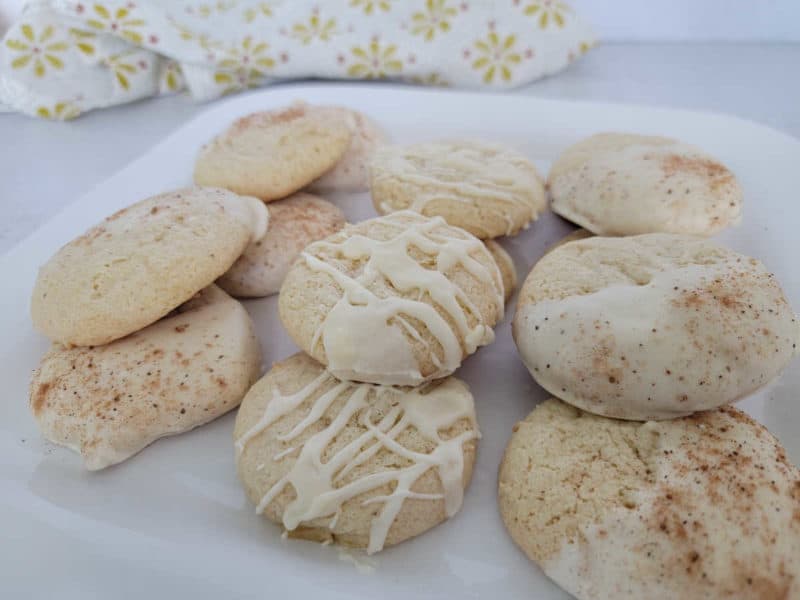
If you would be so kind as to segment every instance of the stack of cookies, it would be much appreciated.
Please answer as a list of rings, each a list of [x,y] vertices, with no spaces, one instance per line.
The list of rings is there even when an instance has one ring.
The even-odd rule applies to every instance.
[[[551,250],[534,267],[520,290],[512,331],[521,356],[536,382],[558,398],[546,401],[515,427],[499,473],[499,509],[512,538],[553,580],[578,598],[787,598],[800,596],[800,476],[773,435],[731,405],[774,380],[797,352],[800,325],[778,283],[762,263],[696,236],[707,236],[739,220],[743,193],[729,169],[696,148],[669,139],[604,133],[572,146],[553,166],[548,182],[554,211],[598,234],[631,237],[593,237],[586,231]]]
[[[456,513],[461,505],[463,492],[470,479],[479,435],[472,396],[464,383],[451,376],[465,357],[493,340],[493,327],[503,315],[503,284],[498,266],[482,242],[463,230],[447,225],[443,220],[405,211],[355,224],[307,247],[287,273],[279,295],[279,314],[284,327],[303,352],[277,364],[244,398],[235,427],[238,471],[249,497],[269,519],[282,523],[291,536],[364,548],[370,553],[417,535]]]
[[[493,326],[500,320],[516,279],[513,262],[498,243],[476,239],[516,233],[535,218],[544,205],[544,184],[532,164],[520,155],[491,143],[450,141],[404,147],[384,145],[374,150],[369,165],[370,189],[375,207],[385,216],[358,223],[306,247],[287,274],[280,290],[279,313],[285,328],[303,352],[277,364],[247,395],[238,414],[235,432],[239,475],[258,512],[283,525],[291,536],[361,547],[372,553],[420,533],[453,515],[460,507],[464,489],[469,482],[479,436],[472,397],[465,384],[451,376],[465,357],[494,340]]]
[[[34,326],[54,341],[32,378],[30,398],[32,412],[47,439],[81,453],[87,469],[101,469],[125,460],[158,438],[192,429],[236,407],[259,373],[262,358],[250,318],[242,305],[213,284],[216,279],[228,270],[249,244],[262,238],[268,226],[268,213],[261,201],[213,188],[189,188],[152,197],[119,211],[60,249],[41,269],[32,294],[31,311]]]

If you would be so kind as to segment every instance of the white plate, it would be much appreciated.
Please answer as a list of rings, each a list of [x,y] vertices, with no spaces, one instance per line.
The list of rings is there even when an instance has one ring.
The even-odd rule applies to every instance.
[[[182,597],[202,598],[275,597],[285,594],[370,598],[473,597],[566,598],[517,550],[503,528],[496,505],[496,472],[512,426],[547,395],[531,379],[514,350],[509,325],[513,302],[493,344],[468,360],[457,374],[471,385],[483,434],[476,469],[461,513],[429,533],[372,557],[376,569],[367,575],[339,558],[338,550],[306,542],[282,542],[279,529],[255,515],[235,478],[232,439],[233,414],[190,433],[157,442],[127,462],[103,472],[85,473],[77,456],[42,441],[27,408],[28,377],[48,343],[31,329],[28,314],[29,295],[38,268],[58,247],[115,210],[150,195],[190,183],[194,155],[201,144],[239,115],[301,99],[317,103],[336,103],[363,110],[384,125],[399,143],[448,136],[475,136],[507,142],[533,158],[544,172],[553,158],[569,144],[598,131],[621,130],[674,136],[702,146],[731,166],[744,186],[746,201],[743,225],[718,237],[737,250],[758,257],[776,273],[794,306],[800,308],[800,292],[797,184],[800,142],[763,126],[723,116],[640,107],[538,100],[528,97],[415,90],[385,86],[309,85],[279,87],[219,103],[75,203],[0,260],[0,379],[5,390],[0,408],[0,590],[3,597],[113,598]],[[796,463],[800,460],[800,405],[795,397],[800,379],[796,361],[777,384],[741,404],[780,438]],[[570,230],[570,226],[548,213],[520,236],[505,241],[522,279],[545,248]],[[296,351],[279,324],[274,298],[246,303],[258,329],[267,365]],[[352,221],[375,215],[366,195],[335,198]]]

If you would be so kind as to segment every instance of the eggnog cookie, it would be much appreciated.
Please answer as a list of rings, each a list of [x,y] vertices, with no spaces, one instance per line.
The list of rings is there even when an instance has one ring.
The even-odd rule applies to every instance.
[[[159,195],[139,202],[114,214],[63,247],[40,269],[31,300],[31,313],[34,326],[54,341],[67,345],[100,345],[122,337],[155,322],[225,273],[251,242],[262,237],[267,229],[268,213],[263,204],[255,198],[243,197],[224,190],[211,188],[187,188]]]
[[[350,145],[336,165],[309,186],[309,190],[322,192],[329,191],[360,192],[367,191],[369,187],[368,163],[376,149],[387,142],[388,137],[381,127],[374,121],[362,113],[342,107],[328,106],[314,106],[312,110],[345,123],[351,128],[352,134]]]
[[[654,232],[661,232],[710,235],[739,222],[743,198],[742,190],[731,171],[714,158],[693,146],[667,138],[617,133],[605,133],[592,136],[568,148],[555,163],[549,173],[548,184],[554,212],[594,233],[601,235],[631,235]]]
[[[486,240],[485,245],[494,259],[500,271],[502,281],[504,290],[504,298],[507,303],[517,286],[517,275],[515,266],[512,258],[500,244],[493,240]]]
[[[88,470],[97,470],[123,461],[161,437],[181,433],[208,422],[237,406],[249,387],[258,377],[261,360],[259,347],[249,318],[242,305],[211,285],[169,316],[127,337],[103,346],[67,348],[55,343],[34,373],[30,388],[30,406],[45,438],[80,453]]]
[[[427,218],[409,210],[344,227],[342,231],[308,246],[290,269],[281,288],[279,302],[280,319],[298,346],[327,367],[338,378],[384,384],[413,385],[451,374],[465,357],[494,339],[492,327],[502,318],[504,303],[501,276],[496,263],[482,242],[463,230],[447,225],[442,218]]]
[[[285,197],[307,185],[332,168],[344,155],[351,143],[352,133],[350,126],[343,121],[303,103],[296,103],[286,108],[254,113],[235,121],[232,126],[201,149],[195,165],[194,179],[197,184],[221,187],[269,201]]]
[[[779,284],[760,262],[699,238],[670,234],[648,234],[625,238],[591,238],[566,244],[549,252],[536,264],[521,287],[513,327],[514,340],[527,367],[540,386],[564,400],[587,411],[611,417],[640,420],[672,418],[734,402],[772,381],[791,360],[800,342],[800,326]]]
[[[304,193],[298,193],[286,199],[270,203],[269,207],[270,219],[268,230],[264,237],[251,243],[243,254],[216,283],[232,295],[239,297],[262,297],[277,293],[290,266],[300,252],[311,242],[324,238],[340,230],[345,224],[344,216],[338,207],[316,196]]]
[[[376,151],[370,165],[370,187],[375,208],[381,214],[407,209],[429,216],[442,216],[449,224],[463,228],[479,238],[490,238],[516,234],[534,220],[546,205],[543,182],[535,167],[527,158],[508,148],[487,142],[464,140],[452,140],[423,143],[407,146],[384,146]]]
[[[556,583],[580,600],[608,600],[620,598],[646,598],[655,600],[715,598],[800,598],[800,472],[787,461],[784,449],[768,431],[736,408],[726,407],[664,422],[635,423],[598,417],[552,399],[538,406],[526,419],[515,426],[499,472],[499,504],[501,516],[513,540]]]
[[[334,542],[375,552],[420,534],[454,515],[461,506],[463,494],[471,476],[479,436],[472,397],[466,385],[453,376],[418,388],[398,388],[340,381],[306,355],[299,353],[277,365],[247,393],[237,416],[235,434],[238,473],[250,500],[257,506],[257,512],[284,526],[291,537]]]

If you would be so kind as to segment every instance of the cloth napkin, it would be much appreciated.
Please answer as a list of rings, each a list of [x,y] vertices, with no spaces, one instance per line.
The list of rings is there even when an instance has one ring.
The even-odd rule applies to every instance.
[[[19,21],[7,31],[0,47],[0,103],[9,109],[44,118],[69,119],[91,109],[124,103],[145,97],[187,90],[196,100],[207,100],[281,80],[315,77],[337,79],[390,79],[437,86],[507,88],[524,84],[565,68],[595,43],[590,29],[567,3],[557,0],[314,0],[138,0],[134,1],[90,0],[41,0],[28,3]]]

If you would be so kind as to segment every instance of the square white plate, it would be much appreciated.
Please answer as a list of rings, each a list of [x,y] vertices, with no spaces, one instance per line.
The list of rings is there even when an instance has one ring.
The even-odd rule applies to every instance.
[[[7,598],[219,598],[305,596],[376,598],[443,597],[566,598],[512,543],[501,523],[496,504],[496,472],[512,426],[547,395],[534,383],[516,354],[509,328],[514,302],[497,331],[497,341],[466,361],[457,374],[472,386],[483,436],[473,479],[460,514],[430,532],[370,558],[376,569],[368,574],[341,560],[337,549],[306,542],[281,541],[280,530],[254,514],[235,477],[232,439],[233,413],[187,434],[157,442],[126,463],[99,473],[84,472],[78,456],[42,441],[27,407],[27,379],[49,343],[29,325],[28,302],[37,269],[58,247],[110,213],[147,196],[190,183],[194,157],[200,145],[240,115],[302,99],[315,103],[341,104],[364,111],[384,125],[398,143],[450,136],[475,136],[508,143],[533,158],[545,174],[551,160],[569,144],[598,131],[617,130],[674,136],[701,146],[731,166],[745,188],[744,224],[718,237],[736,250],[762,259],[777,275],[795,308],[800,306],[797,170],[800,163],[800,141],[765,127],[725,116],[631,106],[548,101],[525,97],[418,90],[388,86],[306,85],[270,89],[219,103],[75,203],[0,260],[0,379],[5,390],[0,408],[0,596]],[[740,404],[781,439],[795,463],[800,462],[800,369],[795,361],[777,383]],[[522,280],[546,247],[572,229],[563,221],[548,213],[519,236],[505,241]],[[297,350],[279,325],[275,297],[246,303],[256,323],[267,365]],[[352,222],[375,215],[367,194],[334,197]]]

